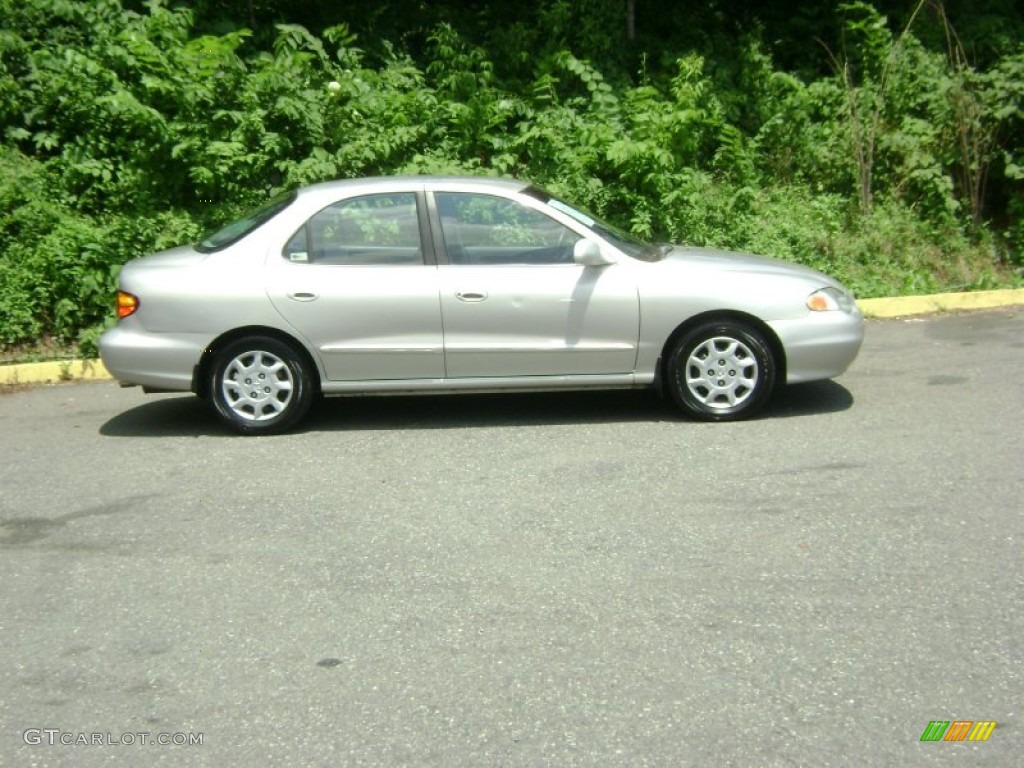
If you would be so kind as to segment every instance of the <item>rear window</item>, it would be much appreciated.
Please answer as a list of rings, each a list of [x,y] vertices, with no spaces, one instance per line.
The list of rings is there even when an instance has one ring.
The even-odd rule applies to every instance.
[[[228,224],[204,237],[195,247],[198,251],[205,253],[211,253],[231,245],[247,235],[274,217],[290,205],[296,198],[297,194],[294,189],[277,196],[258,209]]]

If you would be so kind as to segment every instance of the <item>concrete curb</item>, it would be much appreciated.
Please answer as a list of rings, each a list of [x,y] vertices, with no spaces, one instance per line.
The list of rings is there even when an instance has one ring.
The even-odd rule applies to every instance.
[[[919,296],[859,300],[858,304],[866,318],[892,318],[951,311],[995,308],[1009,306],[1024,305],[1024,289],[1005,289],[964,293],[949,293]],[[76,380],[108,380],[112,378],[99,359],[90,359],[4,365],[0,365],[0,386],[48,383]]]

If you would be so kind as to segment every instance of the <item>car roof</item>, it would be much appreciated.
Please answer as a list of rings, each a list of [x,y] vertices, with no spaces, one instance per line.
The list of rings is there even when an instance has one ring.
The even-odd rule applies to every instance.
[[[450,186],[461,188],[501,189],[512,192],[524,190],[531,185],[528,181],[486,176],[469,176],[405,175],[403,176],[386,176],[339,180],[317,183],[300,188],[297,193],[301,196],[309,195],[367,193],[393,191],[402,189],[431,188]]]

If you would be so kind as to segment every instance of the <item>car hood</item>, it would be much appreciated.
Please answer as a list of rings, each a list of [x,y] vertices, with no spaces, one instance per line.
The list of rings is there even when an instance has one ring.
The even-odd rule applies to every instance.
[[[676,265],[685,265],[691,268],[705,268],[719,272],[724,270],[754,274],[812,278],[828,285],[839,286],[835,280],[818,271],[806,266],[758,255],[733,252],[710,248],[672,245],[666,253],[663,261]]]

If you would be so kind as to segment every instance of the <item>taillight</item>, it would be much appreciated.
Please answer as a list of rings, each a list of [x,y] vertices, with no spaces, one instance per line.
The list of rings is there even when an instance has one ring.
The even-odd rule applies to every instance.
[[[130,293],[119,290],[117,296],[116,307],[118,319],[122,319],[128,317],[136,312],[140,303],[138,297]]]

